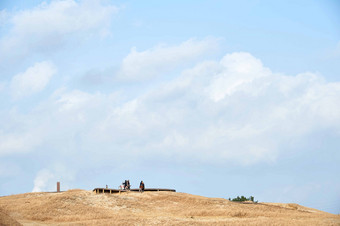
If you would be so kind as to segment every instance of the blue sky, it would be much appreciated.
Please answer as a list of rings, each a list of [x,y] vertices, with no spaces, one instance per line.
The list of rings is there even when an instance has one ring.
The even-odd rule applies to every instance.
[[[185,1],[84,1],[65,0],[61,1],[1,1],[0,9],[0,194],[5,195],[35,191],[55,191],[56,181],[60,181],[63,189],[77,188],[88,189],[108,185],[115,188],[125,179],[130,179],[133,187],[143,179],[147,187],[169,187],[184,192],[206,196],[227,198],[239,195],[253,196],[260,201],[295,203],[338,214],[340,210],[339,150],[340,144],[340,5],[338,1]]]

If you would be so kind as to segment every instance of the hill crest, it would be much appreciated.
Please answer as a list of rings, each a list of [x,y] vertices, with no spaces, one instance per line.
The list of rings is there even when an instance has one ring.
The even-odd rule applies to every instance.
[[[78,189],[74,189],[65,192],[55,193],[29,193],[0,197],[0,207],[6,215],[24,225],[30,225],[34,224],[43,225],[51,225],[56,224],[61,225],[80,224],[84,225],[103,224],[154,225],[158,224],[167,225],[171,224],[198,225],[214,224],[221,225],[248,225],[263,224],[268,225],[272,224],[295,225],[340,225],[340,216],[295,204],[267,203],[239,203],[220,198],[211,198],[183,193],[165,192],[146,192],[142,193],[134,192],[115,194],[95,194],[95,192]]]

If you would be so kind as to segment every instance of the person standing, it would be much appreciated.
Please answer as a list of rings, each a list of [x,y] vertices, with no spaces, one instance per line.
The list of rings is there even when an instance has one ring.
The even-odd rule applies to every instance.
[[[144,192],[145,186],[144,182],[142,180],[140,183],[140,187],[139,188],[140,192]]]
[[[127,180],[127,187],[129,191],[131,186],[130,183],[130,182],[131,181]]]

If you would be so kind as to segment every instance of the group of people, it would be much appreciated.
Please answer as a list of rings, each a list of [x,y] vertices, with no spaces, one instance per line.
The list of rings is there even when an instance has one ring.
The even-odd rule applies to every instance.
[[[130,181],[128,180],[124,180],[126,181],[122,183],[124,191],[125,190],[130,190],[131,184],[130,186]]]
[[[126,190],[130,190],[131,186],[130,182],[129,180],[125,180],[120,187],[121,189]],[[143,181],[140,182],[139,190],[140,192],[144,192],[145,188],[145,185]]]

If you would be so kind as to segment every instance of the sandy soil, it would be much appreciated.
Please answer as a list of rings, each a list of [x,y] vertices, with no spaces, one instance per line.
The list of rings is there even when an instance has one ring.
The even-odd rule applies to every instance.
[[[96,194],[91,191],[80,190],[78,189],[60,193],[30,193],[0,197],[0,225],[14,225],[15,221],[25,225],[291,225],[340,225],[340,216],[305,207],[295,204],[263,203],[237,203],[219,198],[209,198],[182,193],[164,192],[151,192],[137,193],[133,192],[118,194]]]

